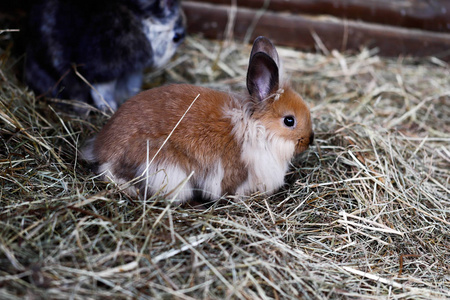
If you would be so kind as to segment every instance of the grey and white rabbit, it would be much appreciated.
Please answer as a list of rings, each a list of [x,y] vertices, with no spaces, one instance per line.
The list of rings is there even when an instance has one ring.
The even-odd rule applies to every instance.
[[[37,94],[66,99],[74,99],[93,104],[102,111],[111,108],[114,112],[124,100],[140,91],[144,67],[160,67],[167,63],[185,37],[184,17],[178,0],[40,0],[34,4],[29,15],[25,69],[25,81]]]
[[[136,180],[131,192],[138,190],[141,197],[159,192],[179,202],[217,199],[224,195],[248,195],[257,191],[272,193],[282,186],[291,159],[308,148],[314,137],[309,107],[287,82],[280,82],[278,53],[268,38],[260,37],[255,40],[250,58],[247,76],[247,93],[234,94],[186,84],[168,85],[142,92],[125,102],[112,117],[95,138],[90,141],[82,153],[85,158],[98,166],[98,173],[103,174],[105,179],[120,183]],[[190,181],[184,182],[191,173]]]

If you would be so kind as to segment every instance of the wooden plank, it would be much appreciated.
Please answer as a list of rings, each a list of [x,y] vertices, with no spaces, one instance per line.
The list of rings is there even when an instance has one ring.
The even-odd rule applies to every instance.
[[[357,50],[364,46],[371,48],[378,47],[380,55],[391,56],[405,55],[424,56],[435,56],[446,61],[450,61],[450,34],[406,29],[390,26],[369,24],[357,21],[349,21],[328,17],[313,17],[299,14],[277,13],[269,11],[264,12],[259,20],[255,19],[257,15],[255,10],[237,7],[233,29],[234,36],[239,39],[243,39],[249,30],[251,30],[250,36],[252,41],[257,35],[264,35],[270,38],[277,44],[309,50],[315,48],[316,42],[313,37],[314,33],[319,37],[327,49],[350,50]],[[222,39],[229,19],[230,10],[229,6],[214,5],[189,1],[182,3],[187,16],[188,32],[201,33],[207,38]],[[257,25],[252,29],[252,24],[255,20]]]
[[[410,28],[414,28],[432,31],[445,32],[450,32],[450,1],[408,0],[307,0],[271,0],[269,1],[261,0],[183,0],[186,2],[193,1],[213,4],[230,5],[235,2],[238,7],[247,8],[259,9],[263,7],[267,4],[267,9],[271,11],[318,15],[324,14],[352,20],[359,20],[367,22]]]

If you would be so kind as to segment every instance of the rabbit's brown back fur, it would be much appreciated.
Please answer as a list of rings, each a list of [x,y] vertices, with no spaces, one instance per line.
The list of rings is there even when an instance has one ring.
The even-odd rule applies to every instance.
[[[130,180],[140,175],[133,172],[128,172],[130,166],[134,166],[134,171],[147,160],[147,140],[150,140],[148,156],[151,160],[195,98],[200,95],[162,149],[163,152],[172,153],[171,157],[156,157],[154,163],[158,164],[163,159],[164,163],[178,165],[188,174],[192,171],[201,174],[223,158],[230,163],[224,166],[225,170],[221,188],[224,193],[235,193],[234,187],[240,182],[245,181],[247,174],[246,166],[239,160],[241,148],[231,134],[233,126],[230,118],[225,117],[216,106],[229,107],[230,103],[235,102],[236,107],[240,106],[238,102],[232,101],[229,94],[208,89],[189,85],[178,85],[174,86],[166,86],[142,92],[126,102],[112,118],[96,138],[94,145],[99,165],[111,161],[118,162],[112,166],[113,174],[126,180]],[[121,120],[130,120],[125,127]]]

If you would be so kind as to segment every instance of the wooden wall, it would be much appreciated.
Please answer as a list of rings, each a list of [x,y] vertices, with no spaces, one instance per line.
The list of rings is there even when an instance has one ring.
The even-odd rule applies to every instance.
[[[446,61],[450,61],[450,1],[409,0],[221,0],[183,0],[183,5],[188,21],[188,30],[193,33],[202,33],[206,38],[221,39],[231,33],[233,37],[242,40],[246,37],[251,42],[257,35],[264,35],[272,39],[276,44],[290,46],[305,50],[313,50],[320,42],[324,43],[322,49],[354,50],[358,50],[363,46],[379,49],[379,54],[387,56],[409,55],[418,56],[433,56]]]

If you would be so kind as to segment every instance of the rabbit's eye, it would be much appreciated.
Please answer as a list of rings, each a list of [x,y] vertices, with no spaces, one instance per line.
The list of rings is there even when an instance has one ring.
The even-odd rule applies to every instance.
[[[291,127],[295,126],[295,117],[291,116],[286,116],[283,121],[284,123],[287,127]]]

